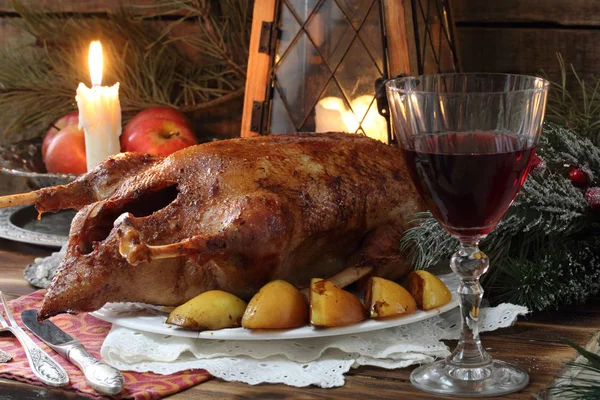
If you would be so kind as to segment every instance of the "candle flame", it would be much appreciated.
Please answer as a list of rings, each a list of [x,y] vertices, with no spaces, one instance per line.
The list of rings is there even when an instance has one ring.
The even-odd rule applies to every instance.
[[[90,45],[88,62],[89,66],[92,84],[94,86],[100,86],[102,82],[103,66],[103,60],[102,47],[100,41],[93,41]]]

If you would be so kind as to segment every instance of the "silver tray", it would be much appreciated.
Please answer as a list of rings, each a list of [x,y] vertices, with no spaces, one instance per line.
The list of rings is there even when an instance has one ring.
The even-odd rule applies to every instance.
[[[38,214],[34,207],[29,205],[8,208],[4,209],[0,209],[0,238],[31,244],[52,247],[62,247],[68,240],[68,235],[71,222],[76,213],[74,210],[66,210],[55,213],[48,213],[44,214],[40,221],[36,218]]]
[[[0,171],[10,175],[26,178],[30,187],[35,190],[40,188],[68,183],[76,179],[77,175],[54,173],[48,173],[42,160],[41,153],[41,146],[42,144],[40,139],[33,139],[19,142],[13,144],[0,146]]]

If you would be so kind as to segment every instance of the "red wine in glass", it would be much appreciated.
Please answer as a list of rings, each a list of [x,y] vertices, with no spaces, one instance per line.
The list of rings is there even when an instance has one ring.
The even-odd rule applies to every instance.
[[[413,137],[410,149],[403,148],[404,157],[412,179],[429,209],[448,231],[455,236],[482,237],[491,232],[510,206],[525,181],[535,150],[535,146],[528,146],[526,137],[506,132],[473,132],[461,133],[449,132],[440,134],[426,134]]]
[[[459,238],[459,249],[451,256],[449,264],[460,280],[457,293],[460,300],[461,332],[459,342],[448,358],[415,368],[410,377],[412,385],[426,392],[463,398],[470,397],[502,396],[522,389],[529,383],[529,376],[521,368],[493,358],[486,352],[479,335],[479,320],[481,303],[484,292],[479,279],[490,267],[489,259],[478,247],[480,240],[491,232],[508,209],[526,179],[541,132],[546,104],[549,83],[541,78],[522,75],[477,73],[452,73],[403,77],[390,80],[386,85],[394,132],[403,151],[410,175],[421,196],[438,221],[455,237]]]

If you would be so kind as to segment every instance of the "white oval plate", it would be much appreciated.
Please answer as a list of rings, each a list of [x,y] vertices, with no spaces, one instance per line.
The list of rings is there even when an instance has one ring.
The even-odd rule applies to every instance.
[[[140,331],[158,334],[205,339],[234,340],[276,340],[310,338],[360,333],[403,325],[428,319],[450,310],[458,306],[459,302],[456,290],[459,282],[457,276],[452,274],[441,275],[440,279],[448,286],[452,294],[452,300],[447,304],[441,307],[427,311],[418,310],[406,316],[380,321],[369,319],[353,325],[333,328],[316,328],[308,325],[296,329],[280,330],[250,330],[242,328],[234,328],[199,332],[179,328],[165,323],[168,314],[156,307],[138,303],[109,303],[99,310],[90,314],[100,319],[124,327]]]

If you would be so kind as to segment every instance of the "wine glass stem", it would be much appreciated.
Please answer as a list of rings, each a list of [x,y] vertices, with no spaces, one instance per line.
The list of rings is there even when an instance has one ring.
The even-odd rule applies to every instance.
[[[478,240],[469,240],[461,239],[460,249],[451,257],[451,269],[460,276],[461,282],[458,288],[458,292],[460,299],[461,323],[461,334],[459,342],[456,348],[447,360],[453,366],[463,368],[473,368],[482,367],[491,363],[492,359],[482,346],[479,336],[479,330],[478,321],[480,313],[480,305],[484,291],[479,281],[480,276],[487,271],[489,264],[488,257],[478,249]]]

